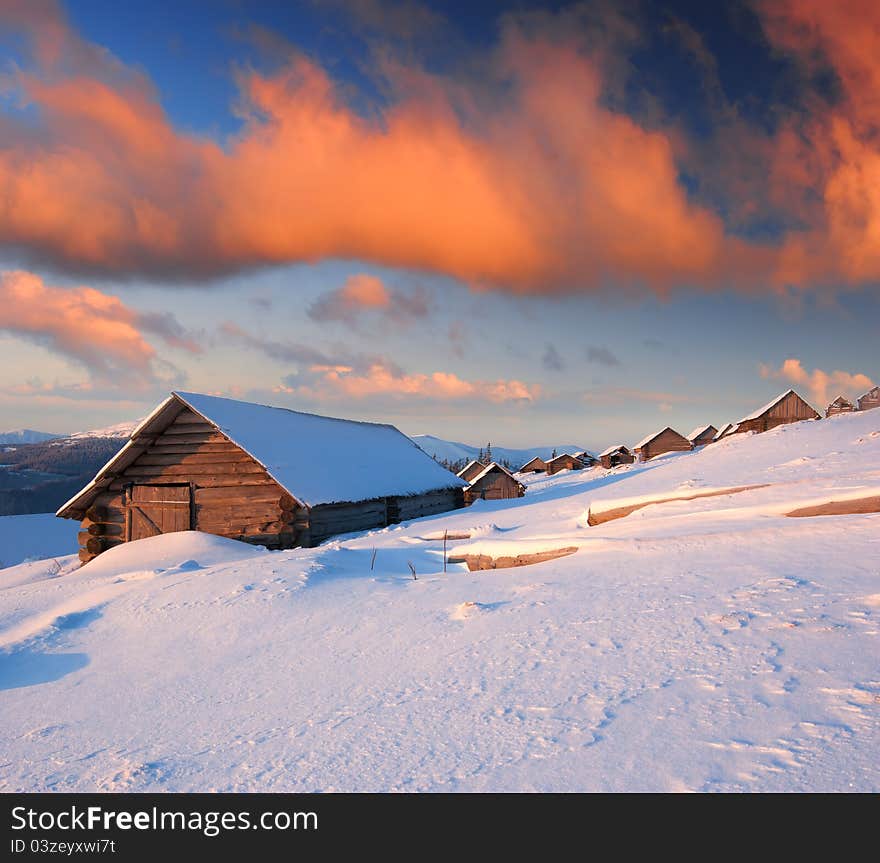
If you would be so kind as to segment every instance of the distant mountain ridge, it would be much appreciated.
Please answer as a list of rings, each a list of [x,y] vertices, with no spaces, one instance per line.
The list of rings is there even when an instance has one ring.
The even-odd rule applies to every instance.
[[[480,453],[480,447],[452,441],[425,434],[410,436],[413,441],[429,455],[440,461],[457,462],[462,460],[467,461],[477,459]],[[581,446],[566,444],[539,446],[528,448],[508,448],[492,444],[492,458],[496,461],[507,461],[515,470],[537,455],[544,458],[550,457],[554,450],[559,454],[566,452],[572,454],[586,448]]]
[[[72,440],[87,438],[129,438],[132,432],[143,420],[137,420],[135,421],[127,421],[106,427],[73,433],[67,437]]]
[[[43,432],[31,429],[20,429],[4,432],[0,432],[0,445],[9,445],[38,443],[63,437],[66,436],[63,434]]]

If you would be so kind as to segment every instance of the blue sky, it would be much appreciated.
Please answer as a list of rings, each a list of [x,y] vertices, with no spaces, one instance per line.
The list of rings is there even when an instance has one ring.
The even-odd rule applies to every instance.
[[[735,420],[791,385],[815,403],[880,380],[876,332],[879,269],[870,211],[842,245],[840,225],[853,225],[852,206],[839,192],[848,170],[874,171],[869,109],[857,89],[858,69],[836,40],[836,23],[795,2],[787,19],[759,4],[733,4],[720,15],[694,3],[633,4],[620,16],[604,4],[531,6],[373,3],[231,3],[119,4],[93,0],[40,8],[41,18],[0,20],[8,88],[0,118],[13,132],[8,165],[0,162],[0,186],[16,176],[50,176],[50,198],[26,187],[15,211],[0,214],[0,271],[25,274],[0,284],[0,426],[70,431],[142,416],[171,387],[221,393],[336,415],[394,422],[407,432],[518,446],[571,439],[592,448],[637,440],[656,427],[690,428]],[[341,145],[332,135],[339,124],[366,128],[347,161],[366,150],[364,174],[391,172],[386,203],[372,195],[360,221],[350,214],[364,202],[348,189],[363,175],[323,164]],[[826,157],[830,117],[846,124],[858,146]],[[149,222],[136,242],[106,226],[132,209]],[[407,190],[394,183],[394,163],[435,145],[421,178],[418,158],[405,167]],[[21,214],[28,202],[62,211],[51,231]],[[236,174],[226,189],[197,183],[226,158]],[[797,15],[807,15],[825,40],[800,46]],[[312,77],[333,83],[333,124],[321,89],[297,89]],[[446,159],[455,165],[477,153],[473,164],[432,186]],[[412,183],[423,203],[424,226],[412,214]],[[584,117],[570,77],[583,75]],[[313,151],[297,149],[316,129],[323,135]],[[61,154],[71,159],[67,182],[54,167]],[[233,212],[236,228],[230,241],[224,214]],[[48,48],[47,21],[61,34]],[[239,240],[259,220],[257,240]],[[84,334],[97,315],[105,326]],[[157,160],[142,176],[142,158]]]

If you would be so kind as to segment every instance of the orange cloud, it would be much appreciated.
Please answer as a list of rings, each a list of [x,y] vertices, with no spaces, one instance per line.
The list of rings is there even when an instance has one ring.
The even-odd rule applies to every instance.
[[[284,392],[318,400],[332,400],[342,398],[362,399],[379,396],[422,398],[442,401],[483,399],[494,403],[515,402],[529,402],[539,397],[541,389],[536,385],[530,385],[518,380],[470,381],[461,378],[453,373],[437,371],[430,374],[407,374],[384,362],[376,361],[359,371],[345,366],[312,366],[309,370],[311,377],[305,384],[293,375],[283,388]]]
[[[175,130],[143,79],[95,72],[94,64],[73,64],[65,77],[46,64],[16,78],[20,96],[40,117],[43,135],[38,143],[0,150],[0,242],[68,268],[159,275],[210,274],[269,263],[344,258],[445,273],[472,283],[535,292],[593,287],[611,278],[659,286],[717,278],[726,240],[719,217],[687,201],[669,139],[602,105],[602,78],[595,62],[568,43],[525,34],[510,26],[493,60],[491,73],[507,95],[493,107],[478,109],[461,87],[417,70],[388,65],[386,72],[397,97],[379,123],[362,118],[347,106],[326,72],[299,56],[273,76],[248,72],[240,76],[243,131],[225,147]],[[66,33],[56,20],[56,43]]]
[[[315,321],[340,321],[354,327],[363,313],[377,312],[398,323],[427,316],[429,309],[429,301],[427,293],[421,287],[407,292],[399,290],[390,291],[378,277],[366,274],[356,274],[348,278],[343,286],[320,297],[308,310],[308,315]]]
[[[833,4],[819,0],[765,0],[759,6],[769,38],[779,48],[799,59],[809,74],[830,67],[839,85],[840,96],[829,103],[816,94],[805,119],[799,124],[790,123],[778,139],[771,180],[803,192],[802,199],[818,196],[818,211],[805,231],[792,233],[784,243],[779,257],[777,280],[797,284],[813,281],[857,283],[880,280],[880,139],[877,134],[880,116],[880,6],[872,0],[842,0]]]
[[[156,351],[144,336],[144,331],[152,331],[169,343],[192,350],[198,349],[182,332],[175,319],[168,315],[144,315],[125,305],[121,300],[90,287],[63,288],[45,284],[39,276],[23,271],[0,271],[0,330],[33,340],[56,352],[85,366],[100,379],[109,379],[119,374],[125,379],[153,379],[153,364],[157,359]]]
[[[798,358],[789,358],[777,369],[767,365],[760,365],[760,375],[765,378],[782,379],[796,386],[804,388],[817,407],[823,408],[839,395],[847,395],[853,397],[860,395],[874,385],[869,377],[860,373],[853,374],[838,370],[826,372],[818,368],[809,373]]]

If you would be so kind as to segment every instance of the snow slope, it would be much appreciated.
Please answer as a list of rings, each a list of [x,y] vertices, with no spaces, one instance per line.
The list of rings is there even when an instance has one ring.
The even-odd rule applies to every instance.
[[[609,471],[594,469],[529,479],[524,499],[477,503],[468,509],[326,543],[317,549],[269,552],[197,533],[172,534],[113,549],[79,570],[68,557],[64,576],[14,567],[0,571],[0,789],[11,790],[477,791],[482,790],[880,790],[880,574],[880,514],[787,518],[784,513],[807,502],[877,494],[880,487],[880,410],[727,438],[719,444]],[[454,554],[504,555],[579,546],[572,556],[520,568],[468,572],[461,563],[442,573],[442,531],[471,534],[451,543]],[[589,509],[751,484],[763,489],[648,505],[626,517],[588,528]]]

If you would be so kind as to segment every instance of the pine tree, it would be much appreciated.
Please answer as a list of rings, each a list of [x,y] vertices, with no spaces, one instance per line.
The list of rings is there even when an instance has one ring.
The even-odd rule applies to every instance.
[[[491,464],[492,460],[491,443],[487,443],[486,452],[486,462]]]

